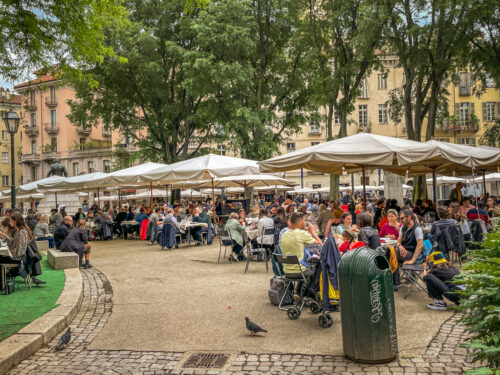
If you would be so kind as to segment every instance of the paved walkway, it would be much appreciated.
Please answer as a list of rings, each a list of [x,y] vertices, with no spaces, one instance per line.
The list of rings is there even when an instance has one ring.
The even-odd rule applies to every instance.
[[[8,373],[12,375],[23,374],[55,374],[59,375],[72,374],[216,374],[224,375],[237,374],[341,374],[347,375],[404,374],[461,374],[470,367],[465,358],[466,351],[458,345],[466,337],[458,321],[460,315],[456,314],[443,324],[439,331],[421,357],[413,358],[402,358],[394,362],[376,366],[355,363],[339,356],[286,354],[258,354],[240,353],[235,356],[229,366],[223,371],[216,370],[184,369],[178,367],[185,354],[180,352],[124,351],[89,350],[88,347],[104,326],[111,315],[113,290],[105,275],[94,267],[90,270],[83,270],[84,296],[80,310],[71,325],[73,338],[69,346],[59,352],[54,351],[57,338]]]

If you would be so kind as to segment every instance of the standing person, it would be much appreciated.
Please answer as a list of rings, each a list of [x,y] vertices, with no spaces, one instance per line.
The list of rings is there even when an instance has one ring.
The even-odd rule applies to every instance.
[[[347,190],[345,194],[342,199],[342,204],[346,205],[353,202],[352,201],[351,190]]]
[[[91,244],[88,243],[88,231],[86,228],[86,223],[84,219],[79,219],[77,223],[76,227],[71,230],[60,246],[60,250],[64,252],[76,252],[79,256],[79,267],[83,267],[86,269],[93,267],[89,262],[91,248]],[[85,263],[83,263],[83,258],[85,255]]]
[[[61,225],[63,221],[63,217],[62,215],[57,209],[53,208],[52,210],[51,208],[51,215],[50,222],[49,226],[54,229],[53,230]]]
[[[461,182],[456,183],[456,185],[457,186],[450,191],[448,199],[453,202],[453,201],[457,201],[460,203],[462,203],[462,193],[463,183]]]
[[[393,209],[389,209],[387,212],[387,216],[388,222],[384,224],[379,232],[379,236],[382,237],[387,237],[391,239],[398,239],[399,235],[400,226],[398,222],[398,213],[397,211]]]
[[[85,213],[89,212],[88,211],[88,204],[87,200],[84,200],[82,206],[82,211]]]
[[[4,256],[0,256],[0,263],[13,264],[19,264],[22,260],[27,250],[29,244],[33,239],[32,232],[26,224],[21,212],[12,212],[9,218],[9,230],[5,233],[0,231],[0,238],[5,239],[7,243],[7,246],[12,256],[13,257]],[[46,282],[39,279],[32,275],[33,282],[37,285],[45,284]],[[37,275],[42,273],[40,268],[40,272]]]
[[[80,207],[73,217],[74,222],[76,222],[81,219],[85,219],[85,214],[83,213],[83,209],[81,208]]]
[[[383,210],[385,206],[385,200],[383,197],[376,202],[376,206],[374,210],[373,225],[374,228],[378,228],[378,224],[381,219],[382,219],[383,215]]]
[[[460,286],[453,282],[454,277],[460,273],[456,268],[448,264],[444,255],[442,252],[434,252],[429,255],[428,260],[429,264],[425,263],[422,264],[423,272],[423,279],[426,284],[428,296],[434,300],[433,303],[427,305],[428,309],[444,311],[447,309],[447,305],[443,298],[444,297],[458,305],[460,300],[460,294],[457,292],[461,290]]]

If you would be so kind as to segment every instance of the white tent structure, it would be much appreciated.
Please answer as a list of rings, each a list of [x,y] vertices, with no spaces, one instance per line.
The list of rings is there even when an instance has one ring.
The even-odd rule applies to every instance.
[[[16,192],[20,194],[27,194],[43,192],[43,189],[38,187],[46,183],[52,184],[50,183],[56,183],[65,181],[68,178],[60,176],[52,176],[32,182],[16,187]],[[2,194],[6,196],[10,196],[10,189],[2,192]]]

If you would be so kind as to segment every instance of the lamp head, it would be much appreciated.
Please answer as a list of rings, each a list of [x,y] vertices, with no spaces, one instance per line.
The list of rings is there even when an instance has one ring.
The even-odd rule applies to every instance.
[[[6,128],[8,132],[13,134],[17,133],[19,125],[20,119],[20,118],[16,112],[11,109],[8,112],[6,111],[3,112],[3,120],[5,124]]]

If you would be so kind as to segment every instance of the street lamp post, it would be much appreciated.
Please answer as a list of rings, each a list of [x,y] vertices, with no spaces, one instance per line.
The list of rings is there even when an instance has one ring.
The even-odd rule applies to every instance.
[[[14,208],[16,204],[15,176],[15,155],[14,136],[18,130],[20,119],[17,113],[10,109],[8,112],[4,111],[3,114],[3,120],[5,124],[7,130],[10,134],[11,138],[11,207]]]

